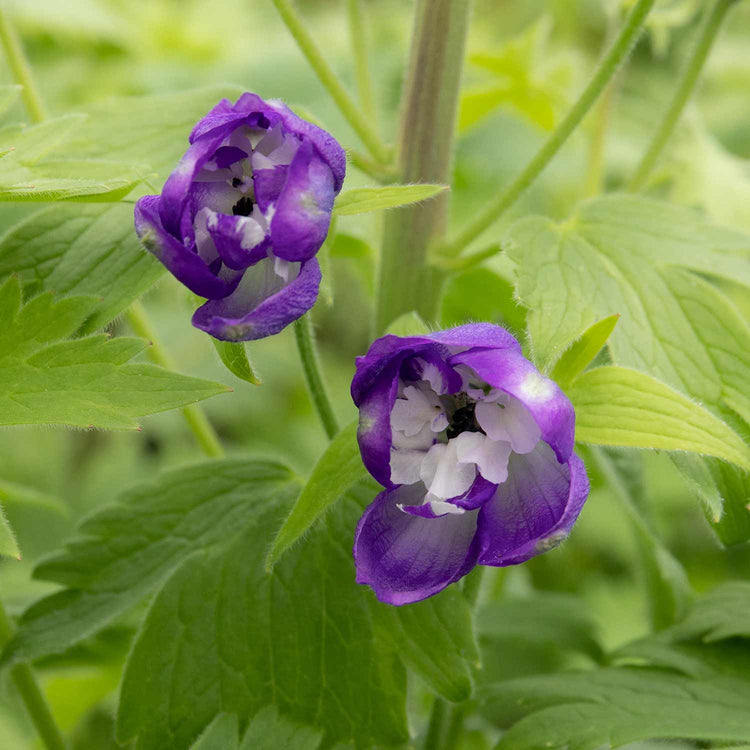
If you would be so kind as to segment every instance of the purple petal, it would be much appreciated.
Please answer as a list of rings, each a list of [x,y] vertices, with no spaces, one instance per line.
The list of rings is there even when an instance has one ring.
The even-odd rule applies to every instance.
[[[346,158],[345,153],[336,139],[323,129],[301,118],[295,114],[284,104],[277,100],[269,100],[268,105],[272,106],[281,115],[284,129],[301,137],[302,141],[308,141],[312,143],[320,156],[327,164],[333,173],[334,183],[334,193],[339,194],[345,175],[346,167]]]
[[[542,439],[552,447],[561,463],[566,462],[572,454],[574,442],[575,414],[572,404],[555,382],[541,375],[534,365],[518,352],[511,350],[490,349],[486,350],[471,350],[452,356],[449,362],[454,365],[465,364],[475,371],[479,377],[492,386],[500,389],[519,399],[533,416],[542,432]]]
[[[267,257],[267,249],[270,244],[270,238],[264,234],[261,226],[251,217],[217,214],[213,220],[207,223],[207,229],[223,262],[230,268],[238,270],[243,270]]]
[[[317,297],[321,276],[319,264],[315,258],[301,264],[298,276],[285,285],[275,272],[273,258],[268,258],[248,268],[234,293],[224,299],[208,301],[195,312],[192,319],[193,325],[220,340],[233,341],[244,341],[262,338],[277,333],[311,309]]]
[[[475,510],[482,506],[494,496],[497,485],[488,481],[478,474],[471,487],[462,495],[445,501],[465,510]],[[428,518],[432,518],[441,517],[435,515],[431,508],[430,504],[422,502],[420,505],[402,506],[403,511],[415,515]]]
[[[180,236],[181,220],[187,203],[192,181],[196,173],[205,162],[209,160],[221,143],[223,135],[198,141],[190,146],[183,156],[175,169],[169,176],[162,189],[159,210],[162,224],[166,230],[174,236]]]
[[[203,297],[216,299],[230,295],[237,286],[241,277],[240,273],[231,273],[222,278],[215,276],[196,252],[194,247],[187,247],[166,232],[162,225],[159,210],[160,196],[144,196],[137,201],[135,208],[135,224],[136,232],[145,248],[157,257],[174,276],[196,294]]]
[[[301,261],[312,257],[319,249],[326,237],[331,219],[334,197],[333,174],[327,164],[317,156],[311,142],[303,141],[289,166],[286,181],[276,204],[275,212],[270,225],[271,240],[274,254],[289,261]]]
[[[253,169],[253,180],[256,203],[264,214],[268,209],[270,204],[275,203],[279,197],[286,181],[289,169],[289,165],[282,165],[269,169]]]
[[[394,605],[401,605],[419,601],[435,594],[463,576],[476,564],[477,546],[474,540],[477,522],[477,513],[450,514],[434,518],[425,518],[402,512],[397,505],[416,505],[425,492],[424,487],[420,484],[382,491],[366,510],[359,522],[355,535],[354,554],[357,570],[357,582],[371,586],[379,600]]]
[[[480,545],[479,564],[501,566],[521,563],[559,544],[568,534],[588,495],[589,483],[582,461],[573,453],[567,463],[559,463],[550,447],[540,442],[533,452],[526,454],[513,454],[510,459],[508,480],[499,486],[493,498],[482,507],[479,514],[477,537]]]
[[[234,105],[227,99],[222,100],[194,126],[189,138],[191,144],[204,137],[209,135],[213,137],[217,132],[221,132],[222,138],[230,131],[243,124],[263,128],[269,128],[281,119],[281,115],[254,93],[244,93]]]

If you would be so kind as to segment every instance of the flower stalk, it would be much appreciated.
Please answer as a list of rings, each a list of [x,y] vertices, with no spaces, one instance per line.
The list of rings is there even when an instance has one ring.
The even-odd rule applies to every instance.
[[[699,77],[727,13],[736,0],[717,0],[711,8],[707,10],[692,54],[681,74],[680,80],[669,106],[637,168],[627,187],[630,192],[637,192],[644,186],[684,109],[692,95]]]
[[[409,69],[403,94],[398,155],[398,180],[403,183],[450,183],[458,101],[470,7],[470,0],[420,0],[417,6]],[[385,216],[376,316],[376,331],[381,332],[401,314],[415,310],[428,320],[436,318],[437,303],[443,272],[427,266],[429,246],[444,240],[450,195],[446,192],[424,203],[392,210]]]
[[[638,0],[628,16],[620,32],[599,65],[590,81],[564,119],[550,135],[541,148],[511,184],[499,192],[475,218],[449,242],[442,249],[443,254],[451,256],[456,255],[481,235],[515,203],[546,167],[582,121],[633,48],[647,16],[656,0]]]
[[[328,438],[332,439],[340,430],[335,416],[325,387],[317,354],[312,327],[309,317],[306,315],[294,322],[294,331],[301,362],[312,401]]]
[[[30,66],[15,30],[4,9],[0,6],[0,41],[3,47],[14,78],[22,87],[21,95],[30,118],[35,123],[41,122],[46,116],[44,105],[34,83]]]
[[[66,744],[62,734],[55,721],[48,703],[42,691],[39,686],[29,665],[23,663],[19,663],[10,668],[9,672],[11,680],[22,701],[37,732],[47,750],[65,750]],[[4,646],[13,634],[13,627],[4,607],[0,601],[0,646]]]
[[[365,116],[356,105],[338,77],[323,56],[312,35],[298,13],[291,0],[272,0],[284,23],[310,65],[350,125],[376,160],[383,163],[388,163],[389,152]]]
[[[368,50],[366,28],[361,0],[348,0],[348,14],[352,47],[355,65],[355,74],[361,107],[367,117],[374,119],[376,114],[372,80],[368,59]]]

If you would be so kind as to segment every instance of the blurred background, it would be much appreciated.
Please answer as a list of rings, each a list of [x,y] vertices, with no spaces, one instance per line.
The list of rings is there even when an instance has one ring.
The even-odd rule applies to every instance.
[[[268,0],[5,0],[31,60],[43,96],[52,115],[83,111],[114,96],[142,96],[228,82],[307,109],[347,147],[357,147],[356,139],[312,73]],[[467,58],[453,189],[453,218],[458,224],[521,169],[578,93],[629,3],[611,0],[476,0]],[[51,586],[30,580],[34,562],[63,542],[82,515],[111,500],[125,485],[202,456],[178,412],[146,418],[141,433],[78,432],[60,429],[0,430],[0,500],[18,534],[24,560],[0,562],[0,591],[10,612],[17,613]],[[534,212],[562,219],[581,198],[619,186],[645,146],[657,112],[662,112],[694,33],[703,4],[698,0],[659,1],[629,66],[534,187],[485,239],[497,242],[512,219]],[[324,436],[310,405],[299,369],[291,328],[273,338],[251,343],[247,350],[264,384],[257,388],[235,379],[222,367],[207,337],[189,325],[193,303],[171,278],[164,278],[143,301],[179,371],[227,383],[235,390],[203,404],[229,453],[281,454],[298,472],[308,471],[323,448]],[[650,190],[702,209],[718,221],[750,230],[750,111],[750,4],[739,2],[710,57],[700,91],[681,124]],[[607,648],[647,632],[648,618],[636,566],[637,547],[626,515],[595,475],[594,491],[570,540],[559,550],[506,573],[492,571],[511,591],[554,590],[578,594],[587,601]],[[368,348],[379,225],[377,215],[342,217],[329,252],[326,291],[313,312],[329,387],[342,424],[356,416],[347,391],[355,357]],[[703,511],[665,456],[647,455],[642,505],[699,592],[722,580],[750,575],[750,555],[746,547],[722,550],[703,519]],[[111,748],[111,713],[130,628],[125,621],[84,646],[87,667],[61,657],[46,664],[41,675],[63,729],[75,728],[79,748]],[[369,0],[365,5],[379,129],[389,143],[394,139],[401,84],[411,31],[413,3],[402,0]],[[522,336],[525,313],[512,302],[512,269],[502,255],[450,281],[445,294],[440,326],[481,319],[501,323]],[[299,6],[333,67],[353,88],[354,75],[344,0],[299,0]],[[6,691],[0,706],[0,749],[34,747],[23,713]],[[550,668],[562,658],[551,646],[548,653],[521,654],[520,663],[495,666],[506,674]],[[4,232],[33,208],[6,203],[0,206],[0,228]],[[373,182],[350,168],[347,187]],[[27,119],[19,103],[6,116],[7,124]],[[12,83],[7,67],[0,64],[0,83]],[[119,322],[112,332],[129,333],[126,322]],[[750,313],[750,302],[736,299]]]

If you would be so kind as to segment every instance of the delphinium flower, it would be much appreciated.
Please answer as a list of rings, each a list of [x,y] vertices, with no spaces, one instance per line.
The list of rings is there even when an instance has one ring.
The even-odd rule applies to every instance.
[[[358,358],[351,394],[360,411],[358,438],[363,461],[370,472],[385,488],[363,514],[356,531],[354,550],[358,582],[371,586],[380,600],[397,606],[418,601],[437,593],[469,572],[476,565],[505,566],[520,563],[559,544],[567,536],[590,490],[583,463],[573,451],[575,416],[571,402],[554,382],[540,373],[522,354],[518,341],[503,328],[489,324],[472,324],[425,335],[404,338],[389,334],[375,341],[365,356]]]
[[[235,104],[223,99],[195,125],[189,138],[190,146],[158,195],[143,196],[135,207],[135,226],[142,243],[189,289],[208,300],[194,313],[192,324],[217,338],[230,341],[251,340],[274,334],[309,310],[317,298],[321,272],[315,256],[328,232],[334,200],[340,189],[345,175],[345,154],[336,140],[326,131],[300,118],[278,100],[263,100],[253,93],[244,93]]]

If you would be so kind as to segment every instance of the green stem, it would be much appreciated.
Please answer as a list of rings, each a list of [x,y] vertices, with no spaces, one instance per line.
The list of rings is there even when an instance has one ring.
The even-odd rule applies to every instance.
[[[415,14],[414,35],[407,78],[402,98],[398,162],[398,180],[407,183],[450,183],[458,101],[470,7],[470,0],[418,0]],[[432,244],[443,242],[450,194],[446,191],[429,201],[389,211],[385,214],[376,315],[376,328],[378,333],[386,329],[389,323],[404,313],[415,310],[426,320],[435,319],[440,287],[444,273],[427,265],[428,250]]]
[[[623,27],[599,65],[590,81],[566,116],[523,170],[508,187],[498,193],[480,213],[441,250],[445,255],[455,255],[477,238],[510,208],[546,167],[578,126],[628,55],[635,43],[646,17],[654,4],[655,0],[638,0],[628,16]]]
[[[314,405],[328,438],[332,439],[338,433],[339,429],[323,380],[316,350],[311,323],[308,314],[294,322],[294,331],[298,349],[310,394]]]
[[[147,340],[151,343],[147,350],[147,354],[153,363],[170,370],[174,369],[174,365],[169,356],[158,341],[155,331],[141,302],[136,300],[128,309],[127,317],[131,327],[136,335]],[[194,404],[181,409],[182,414],[204,453],[209,457],[218,458],[224,455],[223,449],[216,433],[201,407]]]
[[[348,12],[351,40],[355,65],[355,74],[361,106],[366,116],[374,120],[376,115],[372,81],[368,59],[368,51],[367,38],[363,15],[361,0],[348,0]]]
[[[691,57],[683,70],[678,84],[668,108],[636,170],[627,188],[631,192],[638,191],[643,187],[667,141],[670,137],[686,105],[690,99],[698,79],[727,12],[737,0],[717,0],[711,9],[707,10]]]
[[[430,715],[426,734],[424,740],[423,746],[424,750],[437,750],[439,746],[444,733],[444,727],[446,722],[447,716],[448,705],[446,701],[435,695]]]
[[[310,65],[339,108],[346,119],[376,160],[387,164],[389,154],[388,150],[366,118],[357,107],[337,76],[325,60],[313,37],[290,0],[272,0],[286,26]]]
[[[32,121],[38,123],[45,119],[45,110],[41,99],[34,84],[30,67],[18,37],[12,24],[8,18],[4,9],[0,6],[0,39],[15,80],[22,86],[22,96],[27,110]]]
[[[26,664],[20,663],[13,666],[9,671],[10,677],[22,701],[37,732],[48,750],[65,750],[66,744],[62,734],[57,726],[48,703],[36,680],[30,667]],[[14,628],[1,602],[0,603],[0,645],[4,646],[12,635]]]

